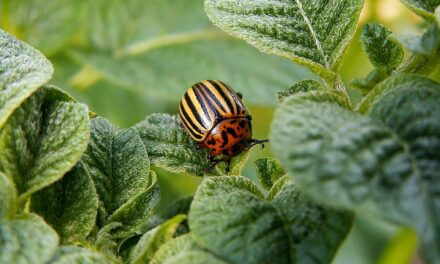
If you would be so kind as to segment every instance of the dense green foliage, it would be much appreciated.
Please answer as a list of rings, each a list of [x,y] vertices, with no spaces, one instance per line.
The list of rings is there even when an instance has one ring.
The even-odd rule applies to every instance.
[[[363,0],[328,1],[324,0],[204,0],[206,16],[196,1],[188,0],[177,3],[170,0],[57,1],[37,0],[32,2],[0,0],[0,25],[33,44],[62,69],[51,82],[54,66],[37,50],[0,28],[0,263],[234,263],[331,263],[349,235],[356,219],[366,219],[403,229],[380,260],[384,263],[401,247],[408,251],[393,258],[400,263],[411,261],[414,241],[412,229],[418,238],[417,251],[425,263],[440,263],[440,83],[430,78],[440,63],[440,1],[401,1],[424,20],[425,28],[421,36],[398,35],[379,23],[367,23],[360,31],[361,46],[374,67],[366,77],[351,82],[364,96],[359,104],[350,99],[341,77],[342,57],[355,34]],[[82,87],[110,87],[109,96],[119,96],[114,87],[135,91],[145,91],[153,108],[157,98],[175,99],[191,81],[204,78],[227,79],[255,104],[275,105],[279,100],[270,129],[271,146],[275,156],[255,160],[257,184],[242,172],[249,155],[247,151],[234,158],[228,176],[223,163],[206,172],[210,164],[206,150],[197,148],[180,126],[177,116],[163,112],[164,106],[131,127],[120,129],[53,84]],[[164,204],[165,186],[158,175],[200,180],[197,190],[189,196]],[[291,75],[305,70],[295,63],[301,64],[316,74],[305,73],[308,79],[292,83]],[[73,60],[82,67],[70,80],[63,79]],[[215,29],[206,17],[223,30],[244,40],[258,49]],[[160,20],[171,12],[179,19]],[[84,21],[75,20],[77,11],[84,15]],[[285,58],[261,54],[258,50]],[[140,99],[128,96],[137,104]]]

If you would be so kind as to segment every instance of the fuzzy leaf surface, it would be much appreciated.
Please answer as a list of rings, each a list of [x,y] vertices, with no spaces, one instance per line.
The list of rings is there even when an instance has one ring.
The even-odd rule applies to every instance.
[[[264,196],[253,182],[241,176],[233,177],[222,176],[205,179],[200,185],[196,193],[188,216],[190,229],[195,240],[200,244],[231,263],[288,263],[290,259],[290,244],[289,237],[283,223],[274,206],[263,200]]]
[[[3,219],[7,219],[13,217],[16,209],[16,191],[14,186],[10,179],[2,172],[0,172],[0,220]]]
[[[47,263],[52,264],[70,264],[75,263],[80,264],[84,263],[91,264],[103,264],[112,263],[110,264],[121,263],[118,261],[112,257],[102,254],[98,252],[89,250],[85,248],[73,246],[63,246],[59,247],[52,259]]]
[[[429,218],[430,226],[416,226],[417,230],[422,237],[422,241],[423,245],[421,251],[430,262],[435,262],[439,261],[440,251],[440,228],[438,224],[440,217],[440,181],[439,177],[440,165],[440,104],[440,84],[427,78],[414,75],[396,77],[396,81],[401,81],[399,85],[391,86],[387,89],[382,89],[383,93],[374,101],[369,112],[369,115],[379,120],[392,129],[403,140],[409,145],[409,151],[413,154],[426,194],[426,200],[429,213],[426,217]],[[411,78],[411,83],[405,83],[405,82]],[[436,260],[432,255],[438,255]],[[416,82],[418,85],[411,85]],[[425,231],[427,227],[430,231]],[[383,86],[388,85],[385,82]]]
[[[214,24],[230,34],[242,38],[262,51],[268,53],[286,57],[307,66],[324,77],[333,78],[345,49],[355,30],[358,17],[363,4],[363,0],[347,0],[339,1],[317,0],[273,0],[269,1],[263,0],[247,0],[243,1],[233,0],[205,0],[205,9],[209,17]]]
[[[162,246],[155,255],[150,264],[202,264],[206,263],[219,264],[227,264],[228,262],[221,260],[215,256],[198,245],[194,240],[190,234],[186,234],[169,241]]]
[[[363,99],[356,107],[356,111],[362,114],[367,114],[370,110],[373,104],[381,95],[386,93],[391,90],[404,90],[410,87],[414,89],[421,89],[426,86],[436,86],[436,83],[426,78],[420,78],[419,76],[411,74],[402,74],[390,78],[378,85],[366,96]]]
[[[0,66],[0,126],[1,128],[12,113],[21,103],[41,86],[47,82],[51,77],[53,73],[53,68],[50,62],[38,51],[27,44],[16,39],[0,29],[0,61],[2,62]]]
[[[205,179],[199,187],[195,195],[189,214],[189,223],[193,238],[202,246],[208,249],[220,257],[232,263],[329,263],[351,227],[351,214],[330,211],[318,206],[310,200],[301,195],[291,182],[285,181],[279,190],[270,201],[265,199],[258,187],[251,181],[242,176],[232,177],[223,176]]]
[[[292,263],[312,263],[319,264],[330,263],[336,254],[338,249],[350,231],[353,220],[352,214],[346,211],[342,211],[325,208],[316,204],[313,200],[302,194],[297,186],[291,180],[287,180],[272,199],[273,205],[278,209],[288,231],[293,245]]]
[[[36,215],[30,214],[10,221],[6,220],[0,220],[0,239],[1,243],[0,250],[0,263],[13,263],[22,264],[29,263],[42,264],[48,261],[56,251],[58,244],[58,238],[57,233],[40,218]]]
[[[94,182],[100,202],[97,223],[100,228],[113,222],[124,223],[124,226],[113,230],[115,237],[119,232],[118,236],[131,232],[138,227],[140,221],[148,219],[158,199],[159,191],[155,181],[155,176],[150,173],[150,163],[147,152],[136,130],[132,129],[119,129],[113,126],[105,119],[98,117],[92,120],[91,129],[91,139],[89,143],[88,148],[82,159]],[[136,208],[139,209],[136,213]]]
[[[154,114],[149,116],[134,127],[138,132],[148,152],[152,165],[174,172],[198,176],[203,175],[205,171],[210,165],[209,159],[207,158],[208,154],[205,149],[197,149],[195,143],[179,125],[179,120],[176,116],[172,116],[168,114]],[[247,157],[247,151],[232,159],[231,168],[231,175],[239,175],[242,168]],[[216,167],[212,173],[216,175],[225,174],[225,168],[223,163]]]
[[[362,46],[364,50],[367,54],[370,60],[374,66],[379,68],[383,68],[388,71],[395,69],[401,62],[404,55],[403,50],[400,46],[393,42],[387,39],[387,38],[392,32],[387,28],[379,24],[373,23],[368,23],[363,27],[361,35]]]
[[[144,225],[152,215],[159,204],[160,198],[160,191],[155,172],[150,170],[151,185],[147,189],[135,196],[111,215],[108,220],[109,224],[116,223],[120,223],[121,226],[112,230],[112,232],[116,238],[123,238],[132,234]]]
[[[60,180],[49,186],[39,191],[32,196],[31,209],[44,218],[46,222],[54,228],[60,236],[61,242],[66,244],[81,240],[85,240],[95,225],[98,207],[98,196],[92,178],[81,162],[80,162]]]
[[[312,80],[304,80],[295,84],[288,89],[289,90],[277,92],[277,98],[279,102],[281,102],[286,98],[291,95],[296,94],[301,92],[305,92],[305,93],[313,91],[324,91],[325,89],[322,84],[316,81]]]
[[[23,203],[30,195],[58,180],[75,165],[85,150],[89,139],[89,125],[88,110],[85,105],[75,102],[69,95],[54,87],[44,87],[25,101],[8,120],[1,134],[1,141],[0,156],[7,176],[12,178],[20,196],[19,202]]]
[[[409,224],[425,222],[426,209],[422,190],[420,186],[418,171],[414,168],[413,158],[407,147],[398,136],[378,122],[371,119],[346,110],[333,103],[327,102],[316,102],[299,98],[289,98],[276,112],[271,132],[273,141],[273,148],[289,174],[308,196],[323,204],[356,211],[360,214],[378,216],[398,223]]]
[[[280,163],[277,159],[273,158],[263,158],[255,161],[257,176],[259,182],[266,190],[270,190],[275,182],[284,175],[285,175],[285,172]]]
[[[185,215],[177,215],[164,223],[153,229],[149,231],[142,236],[137,244],[131,253],[131,259],[128,263],[136,264],[149,263],[159,248],[165,243],[173,239],[173,236],[176,230],[179,225],[186,217]]]

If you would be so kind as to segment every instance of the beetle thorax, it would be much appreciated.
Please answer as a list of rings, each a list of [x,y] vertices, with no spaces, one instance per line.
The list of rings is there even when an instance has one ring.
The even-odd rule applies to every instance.
[[[211,149],[210,155],[213,156],[221,155],[222,154],[228,156],[235,156],[241,153],[245,149],[247,148],[249,142],[252,138],[252,134],[251,121],[247,118],[234,118],[226,119],[216,124],[205,139],[202,146]]]

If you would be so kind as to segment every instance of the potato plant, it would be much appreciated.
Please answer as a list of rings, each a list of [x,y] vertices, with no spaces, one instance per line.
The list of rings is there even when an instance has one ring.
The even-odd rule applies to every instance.
[[[440,63],[440,0],[401,0],[405,5],[424,20],[425,28],[422,35],[398,35],[379,23],[369,22],[361,28],[360,40],[364,51],[374,68],[367,76],[344,83],[341,76],[342,59],[354,37],[364,0],[204,0],[204,6],[207,16],[213,24],[238,40],[212,28],[198,33],[177,32],[156,42],[137,43],[133,33],[140,29],[134,24],[124,27],[124,19],[154,17],[154,10],[139,11],[137,1],[111,1],[94,1],[85,8],[91,25],[82,29],[90,44],[68,51],[69,57],[88,67],[71,81],[86,85],[106,77],[122,86],[138,87],[143,86],[168,87],[167,93],[174,97],[182,92],[179,81],[191,75],[180,58],[193,51],[211,58],[221,77],[233,76],[234,82],[245,84],[252,74],[259,73],[257,85],[247,85],[242,92],[256,102],[279,100],[269,131],[274,157],[259,158],[255,163],[258,183],[242,174],[249,153],[245,152],[233,159],[230,175],[226,175],[224,165],[218,165],[206,174],[194,194],[177,200],[158,211],[161,195],[157,177],[158,171],[199,178],[210,164],[206,150],[198,149],[179,124],[178,116],[158,111],[129,128],[120,128],[88,109],[87,105],[76,100],[52,80],[54,65],[37,49],[0,29],[0,263],[231,263],[331,263],[350,231],[357,216],[412,229],[417,235],[417,251],[423,263],[440,263],[440,84],[431,77]],[[61,29],[53,22],[43,30],[61,31],[52,39],[34,37],[34,43],[46,54],[55,54],[73,37],[76,24]],[[229,67],[229,59],[252,58],[258,51],[248,48],[246,42],[262,52],[286,58],[290,61],[267,57],[267,76],[251,61]],[[287,72],[295,69],[293,62],[305,66],[314,73],[311,77],[282,88]],[[347,93],[348,86],[360,90],[364,97],[355,105]],[[169,11],[187,8],[164,0],[163,9]],[[189,16],[175,23],[176,30],[194,22]],[[140,58],[150,63],[146,75],[139,74]],[[162,44],[176,46],[174,50],[146,52]],[[7,7],[18,12],[19,1],[4,1]],[[115,19],[101,15],[117,11],[123,14]],[[168,68],[172,69],[168,77],[154,77]],[[112,35],[103,31],[104,24],[113,27]],[[143,29],[142,34],[155,34],[152,22],[151,31]],[[175,59],[176,65],[169,66],[164,59]],[[75,14],[69,13],[60,19],[71,20]],[[199,46],[187,47],[189,39]],[[197,65],[202,73],[207,65]],[[229,47],[228,41],[239,43]]]

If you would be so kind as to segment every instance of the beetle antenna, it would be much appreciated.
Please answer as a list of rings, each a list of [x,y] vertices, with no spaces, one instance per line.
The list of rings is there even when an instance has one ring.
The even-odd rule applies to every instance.
[[[270,140],[268,139],[259,140],[255,139],[252,139],[250,142],[249,148],[250,148],[256,145],[261,144],[263,150],[264,146],[264,143],[270,142]]]

